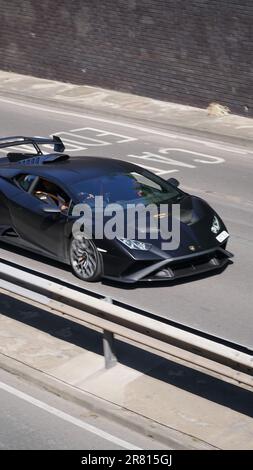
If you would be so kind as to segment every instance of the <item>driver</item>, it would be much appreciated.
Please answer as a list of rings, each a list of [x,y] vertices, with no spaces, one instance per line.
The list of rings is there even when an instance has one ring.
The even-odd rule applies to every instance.
[[[56,204],[62,212],[66,212],[67,211],[69,207],[69,202],[64,199],[63,195],[59,193],[57,186],[52,183],[48,181],[43,179],[42,182],[43,186],[42,186],[44,190],[35,190],[34,195],[42,201],[52,205],[52,204]]]

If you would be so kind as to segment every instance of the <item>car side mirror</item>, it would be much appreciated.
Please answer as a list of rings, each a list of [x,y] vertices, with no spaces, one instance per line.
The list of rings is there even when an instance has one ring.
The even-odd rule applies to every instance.
[[[181,184],[180,183],[177,179],[173,178],[169,178],[167,181],[168,183],[176,187],[177,187]]]
[[[61,208],[50,206],[46,206],[44,207],[43,208],[43,212],[47,213],[56,214],[62,213],[60,209]]]

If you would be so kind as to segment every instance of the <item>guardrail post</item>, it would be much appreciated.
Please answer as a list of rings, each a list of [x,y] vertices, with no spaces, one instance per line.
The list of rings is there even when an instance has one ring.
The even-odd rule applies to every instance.
[[[105,364],[106,369],[112,368],[112,367],[116,365],[117,361],[117,359],[114,348],[114,337],[113,333],[107,330],[103,330],[103,348],[104,352]],[[113,304],[113,300],[109,297],[105,297],[104,300],[109,303]]]
[[[105,364],[106,369],[112,368],[112,367],[116,365],[117,361],[117,359],[116,355],[114,351],[114,337],[113,333],[107,330],[103,330],[103,348],[104,352]]]

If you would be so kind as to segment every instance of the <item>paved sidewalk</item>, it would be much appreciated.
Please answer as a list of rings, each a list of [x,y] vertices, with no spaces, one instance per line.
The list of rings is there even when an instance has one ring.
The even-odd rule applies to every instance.
[[[0,71],[0,95],[7,97],[33,98],[44,103],[51,101],[60,104],[67,104],[73,108],[89,111],[96,113],[111,114],[142,121],[152,122],[152,126],[157,125],[164,128],[178,130],[185,133],[204,134],[222,141],[238,141],[242,145],[252,148],[253,140],[253,119],[230,114],[221,116],[209,114],[208,110],[159,101],[144,97],[87,86],[82,86],[42,79]],[[218,108],[211,106],[212,111],[216,112]]]
[[[251,392],[206,374],[200,370],[189,369],[185,364],[172,362],[169,356],[160,357],[155,354],[118,341],[116,346],[119,363],[108,371],[104,367],[104,360],[101,348],[101,335],[96,332],[28,305],[6,296],[0,291],[0,367],[19,375],[23,375],[47,388],[53,389],[50,380],[54,380],[53,391],[64,396],[66,385],[68,389],[68,398],[74,401],[77,391],[80,399],[87,407],[87,396],[94,397],[100,400],[98,413],[106,412],[108,404],[117,407],[118,411],[109,410],[109,417],[126,422],[128,427],[136,425],[134,417],[127,419],[127,413],[132,412],[149,419],[142,430],[148,435],[153,435],[168,442],[174,442],[174,448],[191,448],[253,449],[253,397]],[[26,373],[22,372],[25,366]]]

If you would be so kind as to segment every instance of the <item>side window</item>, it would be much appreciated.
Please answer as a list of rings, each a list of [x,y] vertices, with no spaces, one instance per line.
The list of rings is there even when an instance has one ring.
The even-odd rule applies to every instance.
[[[32,195],[39,199],[44,203],[49,205],[58,207],[62,212],[66,214],[68,212],[70,204],[70,198],[59,186],[52,182],[43,178],[40,178],[35,186],[32,191]]]
[[[19,175],[19,176],[15,178],[15,181],[18,185],[20,187],[25,191],[27,192],[37,177],[38,176],[32,175]]]

